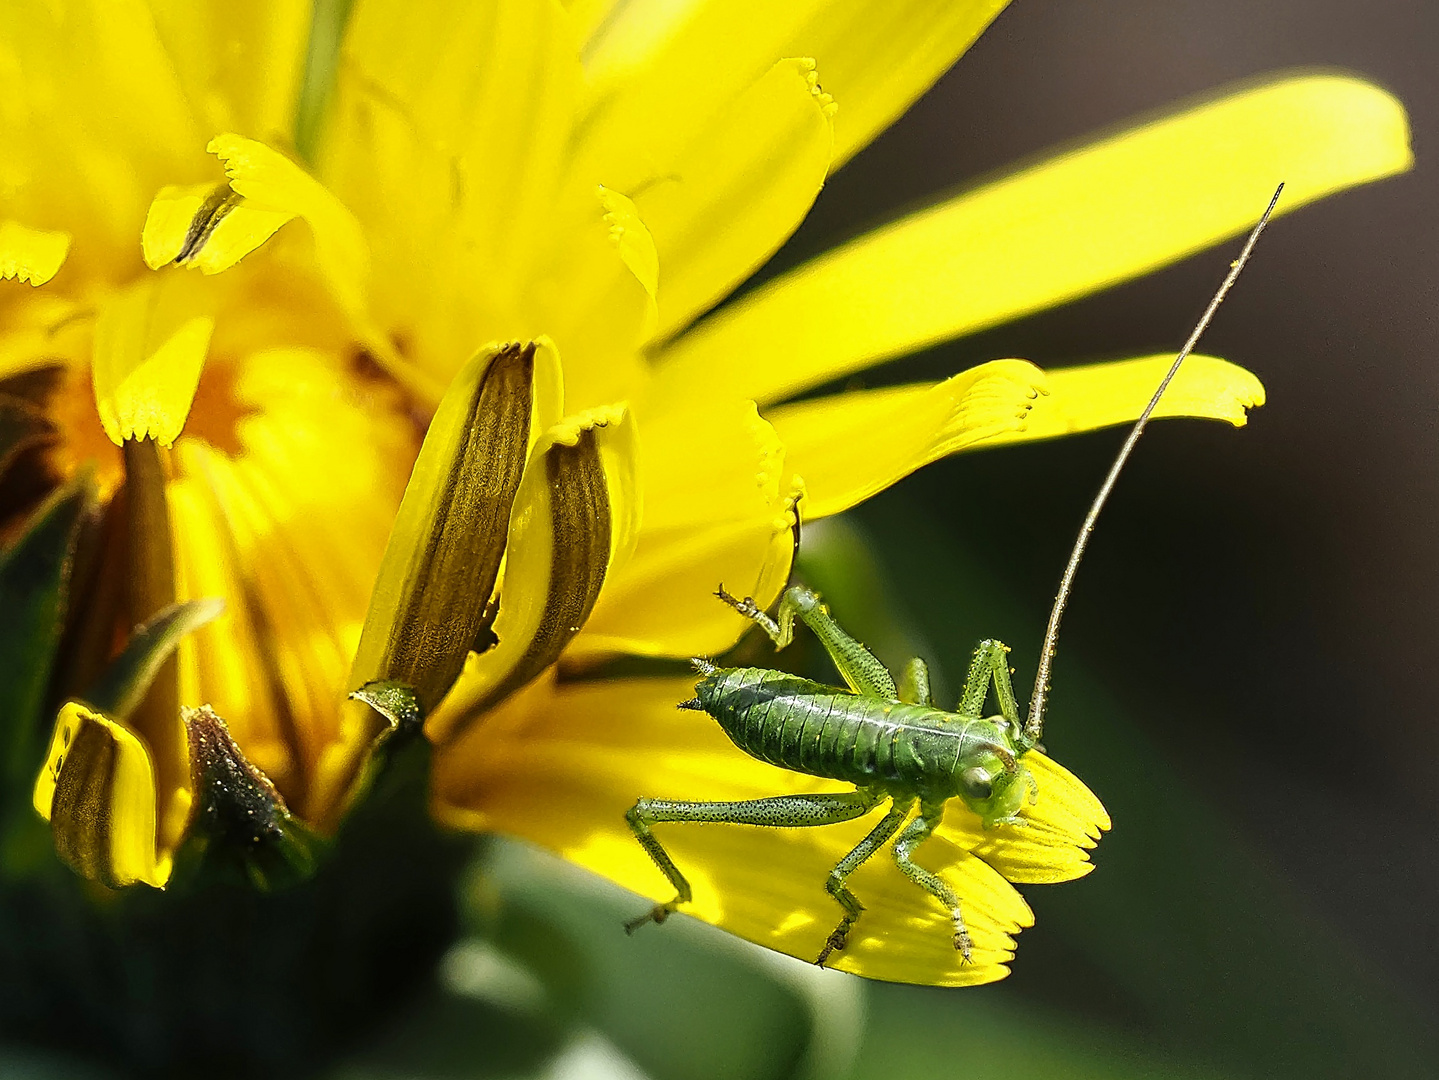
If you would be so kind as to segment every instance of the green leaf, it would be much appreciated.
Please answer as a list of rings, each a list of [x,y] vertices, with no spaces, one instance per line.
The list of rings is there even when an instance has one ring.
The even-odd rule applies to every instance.
[[[0,557],[0,703],[0,764],[11,798],[28,805],[29,788],[44,753],[43,740],[50,734],[42,713],[64,623],[69,581],[80,522],[95,504],[94,484],[88,473],[82,473],[48,499],[19,540]]]
[[[224,608],[223,599],[207,598],[169,605],[133,633],[120,656],[111,663],[99,680],[83,697],[85,703],[114,720],[125,720],[144,698],[153,680],[184,637],[216,618]]]

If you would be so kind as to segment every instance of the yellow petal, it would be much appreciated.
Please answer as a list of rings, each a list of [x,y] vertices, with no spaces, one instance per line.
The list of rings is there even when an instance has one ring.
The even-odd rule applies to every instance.
[[[1252,226],[1278,181],[1287,184],[1278,209],[1284,213],[1330,193],[1404,170],[1411,162],[1405,111],[1393,97],[1372,85],[1350,77],[1305,75],[1253,87],[1075,150],[872,232],[761,288],[683,337],[662,355],[657,400],[671,401],[697,393],[733,393],[766,403],[891,357],[1057,304],[1165,265]]]
[[[100,307],[94,334],[93,382],[98,410],[107,436],[118,446],[126,439],[154,438],[167,447],[179,436],[194,398],[214,323],[203,309],[203,299],[183,281],[183,276],[174,273],[142,278],[132,286],[111,295]]]
[[[626,828],[624,813],[640,796],[696,800],[743,799],[793,793],[844,790],[848,785],[787,772],[748,757],[733,747],[711,718],[674,707],[693,693],[694,677],[568,683],[553,688],[539,683],[504,704],[436,758],[435,789],[440,816],[463,827],[491,829],[524,837],[653,900],[669,900],[674,893]],[[832,957],[836,967],[874,978],[947,985],[988,982],[1004,976],[1017,930],[1033,922],[1028,907],[1001,875],[968,849],[980,839],[1002,846],[1004,830],[986,835],[972,815],[956,800],[941,831],[917,850],[920,864],[941,874],[958,891],[976,952],[974,965],[960,963],[947,915],[932,898],[903,877],[886,851],[874,857],[850,881],[865,910],[845,951]],[[656,834],[694,886],[694,902],[682,910],[769,947],[812,962],[842,913],[822,887],[827,873],[878,820],[876,814],[833,826],[789,830],[677,824],[657,826]],[[1083,873],[1083,850],[1098,825],[1072,826],[1073,809],[1085,805],[1060,768],[1036,760],[1041,800],[1025,814],[1038,815],[1048,802],[1056,805],[1055,819],[1031,830],[1011,862],[1029,867],[1037,881],[1047,865],[1056,878]]]
[[[818,61],[828,88],[846,108],[836,122],[835,169],[887,127],[948,69],[999,12],[1007,0],[805,0],[776,5],[759,0],[704,4],[624,3],[599,15],[586,10],[582,23],[591,32],[584,49],[593,113],[586,126],[597,129],[627,157],[647,152],[662,160],[666,143],[708,119],[781,56],[811,56]]]
[[[675,530],[642,533],[632,559],[611,576],[584,630],[567,648],[564,661],[571,666],[618,654],[679,657],[714,656],[731,647],[751,624],[713,595],[720,584],[742,596],[752,596],[763,609],[772,605],[786,585],[793,553],[793,509],[780,511],[775,517],[736,522],[703,531]]]
[[[903,114],[917,98],[945,73],[1000,12],[1009,0],[832,0],[796,35],[796,47],[819,62],[827,88],[844,107],[836,118],[833,172]]]
[[[655,236],[661,271],[659,334],[666,337],[731,290],[777,250],[802,221],[819,192],[830,163],[835,107],[829,95],[820,90],[813,59],[787,59],[781,61],[725,109],[708,128],[701,129],[661,176],[635,196],[641,215]]]
[[[318,181],[279,152],[259,142],[228,133],[213,138],[205,149],[219,158],[225,169],[231,190],[245,201],[226,214],[209,241],[222,246],[212,262],[202,262],[199,253],[192,257],[196,265],[212,273],[232,265],[272,235],[286,215],[304,219],[314,236],[315,256],[325,280],[346,312],[357,318],[364,316],[365,291],[369,268],[369,251],[362,229],[352,213]]]
[[[242,18],[221,5],[183,0],[149,0],[148,7],[179,81],[201,126],[210,131],[238,130],[268,141],[289,138],[293,125],[310,24],[310,4],[303,0],[268,0],[247,4]]]
[[[57,718],[51,744],[34,789],[33,800],[36,810],[51,824],[59,856],[86,877],[112,887],[141,882],[160,888],[170,878],[171,857],[156,850],[156,790],[149,754],[137,738],[125,728],[73,701],[63,706]]]
[[[1135,421],[1174,359],[1168,354],[1045,372],[1019,360],[992,361],[934,385],[855,392],[772,409],[768,415],[785,447],[788,467],[805,478],[808,497],[803,508],[807,517],[821,517],[854,506],[921,466],[954,452],[1017,442],[1035,441]],[[1210,418],[1243,426],[1249,409],[1264,404],[1264,388],[1249,371],[1212,356],[1189,356],[1161,399],[1153,416]]]
[[[624,5],[586,47],[585,66],[587,98],[578,131],[577,160],[608,183],[626,190],[669,174],[676,158],[697,132],[709,126],[782,58],[815,54],[792,43],[800,29],[825,6],[822,0],[800,0],[778,5],[761,0],[728,0],[724,3],[702,3],[657,7],[652,4]]]
[[[564,10],[555,0],[488,0],[415,6],[402,0],[377,0],[356,6],[319,155],[319,173],[363,222],[372,246],[376,279],[373,297],[379,320],[406,340],[406,353],[444,385],[474,349],[490,340],[526,340],[545,333],[558,341],[569,367],[585,346],[553,321],[541,293],[554,289],[561,303],[579,304],[590,314],[592,292],[602,301],[609,278],[577,298],[573,285],[587,283],[582,273],[560,282],[549,281],[553,248],[576,209],[594,229],[586,253],[597,251],[619,274],[630,275],[615,253],[594,191],[601,175],[567,178],[561,165],[568,150],[580,78],[578,45]],[[588,330],[609,329],[611,309],[596,303],[602,317],[589,319]],[[651,302],[636,285],[634,320],[641,323]],[[600,403],[576,383],[576,409]]]
[[[504,575],[494,631],[499,642],[487,652],[473,653],[450,694],[429,718],[426,729],[434,743],[441,744],[491,706],[522,687],[552,665],[588,619],[610,568],[626,559],[637,531],[639,509],[633,418],[624,406],[612,406],[580,414],[552,427],[534,447],[512,513]]]
[[[1161,355],[1053,370],[1046,373],[1049,394],[1035,404],[1023,428],[995,435],[982,444],[990,445],[1050,438],[1135,421],[1173,361],[1172,355]],[[1165,391],[1152,415],[1156,417],[1190,417],[1224,421],[1238,427],[1247,423],[1247,410],[1264,405],[1266,392],[1257,377],[1243,368],[1214,356],[1190,355]]]
[[[1038,751],[1032,751],[1022,759],[1036,780],[1038,794],[1034,803],[1021,809],[1022,826],[1003,826],[986,831],[961,815],[953,815],[937,832],[978,855],[1009,880],[1018,883],[1053,883],[1085,876],[1094,868],[1088,853],[1112,822],[1098,798],[1073,774]]]
[[[67,232],[47,231],[28,228],[15,221],[0,221],[0,280],[13,279],[36,286],[44,285],[57,273],[68,254],[71,238]]]
[[[805,479],[807,497],[802,509],[805,517],[816,518],[841,511],[868,498],[924,464],[1024,428],[1027,418],[1045,393],[1046,376],[1034,366],[1019,360],[999,360],[978,366],[935,385],[855,392],[771,410],[769,417],[786,449],[788,466]]]
[[[600,186],[598,196],[604,211],[604,218],[621,259],[644,290],[649,299],[648,310],[639,335],[646,340],[653,335],[658,321],[657,295],[659,284],[659,257],[653,235],[642,219],[634,202],[624,195]]]

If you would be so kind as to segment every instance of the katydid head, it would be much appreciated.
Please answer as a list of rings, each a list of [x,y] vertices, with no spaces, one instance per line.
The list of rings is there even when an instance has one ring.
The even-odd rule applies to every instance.
[[[1010,754],[996,747],[966,756],[957,775],[959,795],[969,809],[979,816],[985,829],[1015,819],[1027,796],[1036,785],[1028,769]]]

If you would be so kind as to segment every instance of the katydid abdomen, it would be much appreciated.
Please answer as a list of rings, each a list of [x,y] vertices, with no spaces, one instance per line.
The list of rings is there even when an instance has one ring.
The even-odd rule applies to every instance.
[[[1000,746],[1013,751],[996,723],[945,712],[934,707],[854,694],[782,672],[757,668],[716,668],[697,683],[695,705],[714,718],[738,748],[756,758],[800,773],[881,788],[887,793],[941,800],[960,794],[962,764],[976,749]]]

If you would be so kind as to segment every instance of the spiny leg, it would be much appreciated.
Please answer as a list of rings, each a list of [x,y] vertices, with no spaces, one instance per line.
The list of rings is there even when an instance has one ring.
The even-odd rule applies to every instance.
[[[676,891],[675,899],[656,906],[648,913],[626,923],[627,934],[649,921],[661,923],[681,904],[689,902],[692,895],[689,883],[651,831],[650,825],[662,822],[709,822],[775,827],[807,827],[833,824],[862,816],[877,805],[883,795],[860,789],[850,792],[779,796],[743,801],[698,802],[640,798],[626,815],[630,830]]]
[[[831,934],[815,963],[822,967],[831,953],[844,948],[850,930],[865,908],[846,886],[848,877],[883,846],[900,827],[913,804],[913,798],[902,801],[896,800],[885,816],[866,837],[831,870],[826,882],[826,889],[845,911],[845,916]]]
[[[794,585],[786,589],[779,606],[777,621],[760,611],[752,598],[737,599],[720,587],[715,595],[760,626],[781,650],[793,640],[793,624],[796,615],[814,632],[845,681],[855,693],[891,699],[896,698],[896,687],[889,672],[867,647],[853,638],[837,624],[817,594],[804,586]]]
[[[921,657],[914,657],[909,660],[901,674],[898,686],[898,699],[903,702],[928,706],[932,706],[933,702],[931,692],[929,671],[926,663]]]
[[[940,901],[950,913],[954,928],[954,946],[961,954],[965,963],[972,963],[972,944],[961,913],[959,897],[941,877],[915,864],[912,859],[913,850],[926,839],[940,823],[944,809],[944,803],[928,804],[922,803],[920,815],[906,827],[895,842],[893,852],[896,862],[903,873],[922,888]]]
[[[982,717],[990,683],[992,679],[1001,715],[1017,733],[1021,730],[1016,699],[1012,687],[1008,662],[1009,647],[994,639],[986,639],[977,646],[966,678],[964,690],[957,710],[962,716]]]

